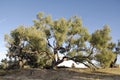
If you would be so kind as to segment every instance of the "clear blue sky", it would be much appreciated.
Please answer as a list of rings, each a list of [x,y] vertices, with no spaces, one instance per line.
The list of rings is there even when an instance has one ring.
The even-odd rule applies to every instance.
[[[117,42],[118,39],[120,39],[120,0],[0,0],[0,55],[1,55],[0,57],[2,57],[2,53],[6,51],[4,40],[4,34],[8,33],[13,29],[20,25],[24,25],[28,26],[33,24],[32,20],[36,19],[36,14],[39,12],[44,12],[45,14],[49,14],[54,18],[52,19],[57,19],[61,17],[68,18],[71,16],[75,15],[79,16],[82,20],[83,21],[83,25],[87,27],[90,33],[94,32],[96,29],[100,29],[101,28],[106,24],[107,24],[110,26],[111,30],[111,35],[113,39],[112,40],[113,42]]]

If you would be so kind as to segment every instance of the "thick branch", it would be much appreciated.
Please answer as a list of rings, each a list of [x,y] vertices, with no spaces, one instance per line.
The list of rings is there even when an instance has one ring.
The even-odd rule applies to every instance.
[[[95,66],[88,58],[85,60],[93,66],[93,68],[97,69],[99,67]]]
[[[86,64],[84,65],[87,66],[88,68],[92,68],[90,67],[97,69],[95,68],[99,68],[93,64],[87,57],[83,56],[84,57],[75,56],[71,58],[68,59],[74,60],[73,61],[82,63]],[[89,65],[84,63],[85,61],[86,61],[91,65],[93,66],[89,66]]]

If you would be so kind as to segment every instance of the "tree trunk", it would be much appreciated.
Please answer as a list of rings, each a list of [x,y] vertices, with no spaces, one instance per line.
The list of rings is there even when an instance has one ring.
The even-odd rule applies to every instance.
[[[57,68],[57,65],[63,62],[65,57],[64,57],[60,60],[58,56],[57,50],[55,50],[54,53],[54,58],[52,62],[52,68],[55,69]]]
[[[114,60],[114,62],[113,60],[110,64],[110,68],[116,67],[115,66],[117,59],[118,55],[117,54]]]
[[[57,65],[56,64],[58,60],[58,54],[56,49],[54,49],[54,58],[52,62],[52,68],[56,67]]]

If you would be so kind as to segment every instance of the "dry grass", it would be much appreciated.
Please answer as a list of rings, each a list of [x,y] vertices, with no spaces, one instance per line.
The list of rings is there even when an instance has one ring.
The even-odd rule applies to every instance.
[[[96,71],[107,73],[120,75],[120,68],[109,68],[105,69],[99,69]]]
[[[60,69],[54,70],[38,69],[29,69],[15,70],[5,71],[1,70],[0,73],[0,80],[119,80],[120,78],[120,68],[110,68],[106,69],[101,69],[94,71],[87,69]]]

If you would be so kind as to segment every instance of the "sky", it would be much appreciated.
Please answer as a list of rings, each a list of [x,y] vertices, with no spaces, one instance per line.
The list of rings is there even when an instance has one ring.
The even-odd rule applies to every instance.
[[[33,25],[33,20],[36,19],[36,16],[38,12],[43,12],[47,15],[51,15],[53,19],[58,19],[62,17],[66,18],[67,19],[75,15],[81,18],[82,20],[83,26],[87,27],[89,32],[92,33],[97,29],[102,29],[105,24],[109,25],[111,29],[111,33],[110,34],[112,37],[112,41],[117,43],[117,42],[120,38],[120,0],[0,0],[0,59],[4,58],[5,56],[6,51],[4,37],[5,34],[9,34],[11,30],[13,30],[20,25],[28,26]],[[120,63],[120,56],[118,62]]]

